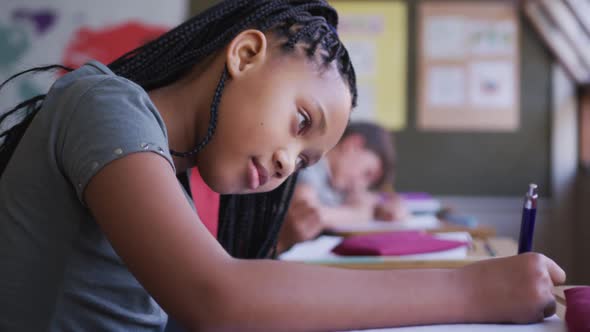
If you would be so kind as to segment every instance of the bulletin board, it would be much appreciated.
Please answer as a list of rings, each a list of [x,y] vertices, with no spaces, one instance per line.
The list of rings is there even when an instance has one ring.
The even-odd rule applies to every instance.
[[[519,51],[519,22],[515,5],[509,1],[500,2],[432,1],[425,1],[418,4],[417,29],[418,34],[417,85],[418,102],[417,117],[417,127],[422,130],[445,131],[472,131],[505,132],[516,131],[519,127],[520,74]]]
[[[352,121],[366,120],[374,121],[391,130],[401,130],[406,126],[407,116],[407,87],[406,83],[407,71],[407,15],[407,3],[399,1],[331,1],[330,3],[339,13],[338,35],[349,52],[357,77],[358,99],[358,105],[351,116]]]

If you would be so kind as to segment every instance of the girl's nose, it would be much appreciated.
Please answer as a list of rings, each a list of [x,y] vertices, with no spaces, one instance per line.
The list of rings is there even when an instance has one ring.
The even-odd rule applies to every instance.
[[[280,179],[284,178],[290,175],[294,170],[294,161],[292,161],[288,154],[285,150],[277,150],[273,155],[274,176]]]

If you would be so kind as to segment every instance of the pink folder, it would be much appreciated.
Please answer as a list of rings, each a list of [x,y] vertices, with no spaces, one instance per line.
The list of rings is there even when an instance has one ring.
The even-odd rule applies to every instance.
[[[585,286],[583,287],[577,287],[568,289],[564,291],[566,299],[566,313],[565,318],[569,332],[586,332],[590,331],[590,286]]]
[[[393,232],[365,235],[353,236],[346,238],[337,246],[332,251],[338,255],[351,256],[395,256],[426,253],[448,250],[467,245],[468,243],[462,241],[448,240],[441,239],[429,234],[417,231],[406,231],[404,232]]]

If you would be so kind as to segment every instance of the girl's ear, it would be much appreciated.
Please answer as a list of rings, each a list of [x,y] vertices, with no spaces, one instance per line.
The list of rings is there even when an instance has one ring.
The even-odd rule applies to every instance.
[[[229,76],[233,79],[239,78],[244,73],[262,63],[263,63],[267,56],[267,39],[264,33],[255,29],[250,29],[241,32],[235,37],[226,48],[226,65],[228,70]]]

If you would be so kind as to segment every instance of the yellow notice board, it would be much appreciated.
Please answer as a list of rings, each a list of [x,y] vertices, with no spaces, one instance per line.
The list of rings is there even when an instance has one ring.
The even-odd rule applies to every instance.
[[[338,30],[341,39],[350,53],[356,73],[359,97],[357,109],[352,113],[352,120],[368,120],[376,122],[391,130],[399,130],[404,128],[406,124],[406,101],[407,97],[406,88],[407,64],[407,7],[405,3],[399,2],[369,1],[332,1],[331,4],[337,9],[340,19]]]

